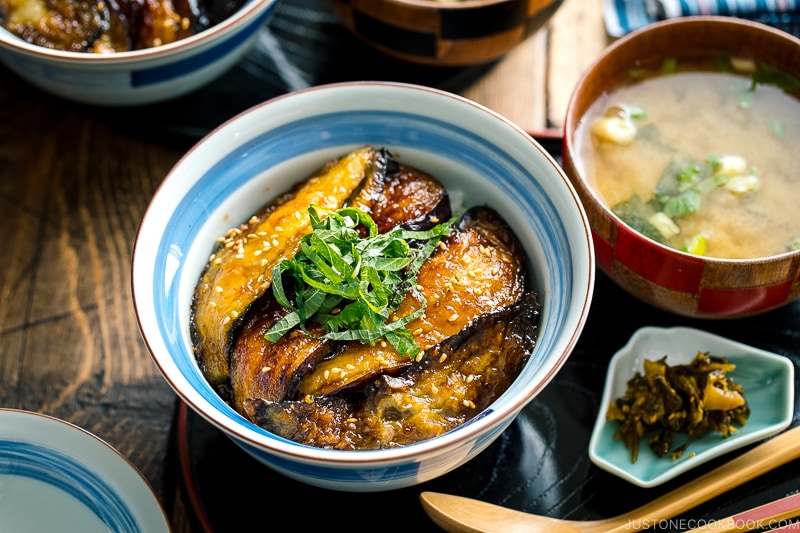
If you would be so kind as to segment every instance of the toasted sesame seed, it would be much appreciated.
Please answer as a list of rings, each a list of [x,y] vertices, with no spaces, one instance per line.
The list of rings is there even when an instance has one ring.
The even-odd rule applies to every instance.
[[[272,245],[277,247],[278,246],[280,245],[280,241],[279,243],[278,239],[273,239],[272,241]]]
[[[207,304],[211,307],[216,307],[217,305],[218,304],[214,301],[211,301]]]
[[[356,369],[356,367],[352,364],[348,363],[346,366],[347,369],[351,371]]]
[[[435,385],[431,385],[431,390],[434,394],[438,394],[439,390],[437,386]]]
[[[226,325],[231,322],[231,317],[229,316],[225,316],[222,320],[222,325]]]
[[[223,287],[222,287],[218,285],[213,289],[218,293],[223,293],[224,291]]]
[[[326,369],[324,372],[323,376],[325,380],[329,379],[330,375],[330,371]]]
[[[264,250],[258,249],[253,252],[254,257],[255,256],[260,256]]]
[[[221,257],[218,257],[214,259],[214,264],[217,265],[221,264],[223,261]]]
[[[458,320],[459,316],[458,313],[452,313],[448,318],[448,322],[453,322],[457,320]]]
[[[420,335],[423,331],[423,328],[419,327],[421,328],[416,328],[412,333],[412,335],[416,336]]]
[[[262,373],[266,373],[270,371],[271,369],[271,367],[267,366],[263,366],[261,370]]]
[[[353,423],[357,422],[357,419],[352,417],[347,419],[347,422],[352,424]]]
[[[471,383],[474,379],[476,377],[472,374],[471,374],[466,377],[466,381],[467,383]]]
[[[447,358],[448,357],[446,353],[442,353],[439,358],[438,361],[439,363],[443,363]]]
[[[447,249],[447,245],[442,241],[439,241],[437,244],[437,245],[441,250],[445,250]]]

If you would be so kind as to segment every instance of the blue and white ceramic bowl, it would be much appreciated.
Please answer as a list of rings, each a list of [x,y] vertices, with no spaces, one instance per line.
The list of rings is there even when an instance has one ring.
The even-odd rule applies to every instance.
[[[133,292],[140,329],[158,367],[179,396],[192,408],[230,436],[241,447],[263,463],[288,476],[324,488],[354,491],[378,491],[408,486],[434,478],[465,463],[488,446],[511,423],[519,411],[543,389],[567,359],[579,337],[589,309],[594,283],[594,258],[587,219],[576,194],[556,162],[520,128],[482,106],[455,95],[426,87],[380,82],[354,82],[310,88],[270,100],[230,120],[203,139],[178,162],[160,186],[142,220],[133,255]],[[533,282],[543,304],[540,334],[536,348],[519,378],[487,411],[468,424],[442,436],[410,446],[378,451],[336,451],[307,447],[276,437],[245,420],[220,398],[207,383],[194,359],[189,332],[191,295],[218,235],[245,220],[267,201],[333,159],[366,144],[389,148],[403,162],[439,178],[452,194],[462,193],[464,206],[487,204],[498,210],[513,227],[528,252]]]
[[[273,12],[277,0],[250,0],[241,9],[223,21],[190,37],[154,48],[106,54],[71,52],[51,49],[31,44],[0,27],[0,61],[19,76],[40,89],[72,101],[103,106],[126,106],[153,103],[174,98],[192,91],[214,80],[234,65],[254,44],[258,31]]]
[[[128,460],[99,438],[72,424],[46,415],[13,409],[0,409],[0,532],[35,532],[56,531],[63,533],[169,533],[170,529],[165,514],[146,480]]]

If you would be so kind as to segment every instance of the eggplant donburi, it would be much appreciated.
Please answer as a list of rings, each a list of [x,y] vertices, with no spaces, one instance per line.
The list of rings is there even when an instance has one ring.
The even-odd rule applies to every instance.
[[[434,177],[398,162],[387,150],[365,146],[330,162],[222,237],[197,283],[192,304],[192,339],[196,358],[208,382],[238,412],[264,429],[300,443],[330,449],[356,450],[398,447],[440,435],[474,418],[508,388],[527,362],[538,336],[540,304],[537,294],[530,288],[527,257],[521,243],[502,217],[490,207],[476,206],[455,214],[447,189]]]

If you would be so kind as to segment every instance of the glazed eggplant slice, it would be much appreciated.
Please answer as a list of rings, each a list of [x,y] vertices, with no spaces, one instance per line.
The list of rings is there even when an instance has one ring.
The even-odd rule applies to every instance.
[[[378,225],[379,233],[385,233],[397,227],[413,230],[426,230],[438,223],[449,220],[452,215],[448,192],[439,181],[417,169],[402,165],[396,165],[387,172],[388,178],[380,196],[372,207],[372,217]]]
[[[518,375],[533,351],[538,333],[540,313],[540,305],[535,292],[528,292],[514,304],[484,315],[470,326],[427,351],[424,358],[396,377],[382,376],[360,392],[330,397],[307,397],[299,401],[273,402],[258,398],[244,401],[244,411],[253,422],[267,430],[294,441],[317,447],[347,450],[383,449],[407,445],[440,435],[472,419],[503,393]]]
[[[323,357],[328,355],[335,348],[335,343],[321,337],[325,332],[321,330],[315,331],[310,335],[299,329],[295,329],[274,342],[267,341],[264,337],[269,329],[288,312],[276,300],[265,295],[258,301],[263,309],[250,313],[236,341],[231,358],[231,378],[232,397],[230,402],[237,411],[244,414],[242,406],[245,399],[252,397],[259,397],[274,401],[281,401],[296,394],[300,378]]]
[[[365,184],[376,178],[372,175],[385,173],[385,154],[370,147],[365,147],[354,151],[329,165],[271,205],[251,217],[249,221],[229,231],[212,255],[196,287],[192,305],[192,337],[196,358],[207,380],[224,396],[229,396],[230,354],[238,331],[249,307],[271,287],[273,269],[282,259],[294,257],[303,236],[312,230],[307,211],[312,203],[330,209],[339,209],[364,191]]]
[[[526,259],[524,251],[513,232],[495,211],[486,207],[474,207],[464,214],[448,236],[443,238],[440,246],[423,264],[417,278],[417,288],[428,303],[425,314],[409,323],[408,327],[423,352],[468,326],[479,317],[493,310],[511,305],[523,295],[526,284]],[[373,346],[351,341],[329,359],[322,361],[300,383],[299,391],[302,395],[323,396],[334,394],[344,389],[359,386],[381,374],[396,374],[413,363],[409,358],[400,354],[390,345],[381,342]],[[424,305],[416,295],[410,292],[397,311],[394,318],[406,317]]]

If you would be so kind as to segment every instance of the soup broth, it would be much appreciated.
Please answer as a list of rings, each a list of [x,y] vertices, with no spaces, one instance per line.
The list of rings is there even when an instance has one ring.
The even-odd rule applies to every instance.
[[[798,80],[752,61],[713,60],[671,63],[637,71],[628,84],[596,101],[579,124],[575,139],[580,155],[579,166],[603,201],[628,225],[668,246],[699,255],[736,259],[769,256],[800,248],[800,105]]]

